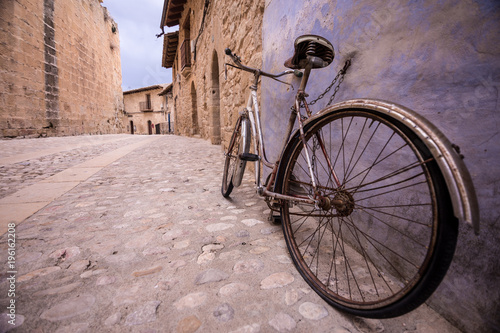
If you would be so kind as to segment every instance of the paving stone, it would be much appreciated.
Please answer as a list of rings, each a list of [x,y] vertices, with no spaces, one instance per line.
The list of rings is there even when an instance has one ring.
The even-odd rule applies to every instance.
[[[248,260],[243,260],[236,262],[233,268],[233,270],[236,274],[240,274],[255,273],[261,271],[264,267],[264,263],[262,260],[258,259],[246,259]]]
[[[159,246],[157,247],[152,247],[144,249],[142,253],[145,256],[150,256],[161,255],[166,253],[170,251],[170,248],[163,246]]]
[[[118,263],[129,262],[135,259],[136,257],[136,253],[132,252],[128,252],[130,253],[118,254],[110,255],[105,257],[105,260],[111,263]]]
[[[285,313],[278,313],[274,318],[269,321],[269,325],[271,326],[279,332],[286,332],[294,330],[296,327],[296,321],[289,315]]]
[[[88,323],[72,323],[72,324],[58,328],[54,333],[83,333],[88,332],[90,324]]]
[[[297,290],[295,289],[289,289],[291,290],[287,290],[285,294],[285,304],[288,306],[294,305],[299,299],[299,294]]]
[[[262,229],[261,228],[261,233],[265,235],[268,235],[279,232],[282,232],[282,227],[280,226],[272,226],[274,227],[270,227]]]
[[[178,229],[174,229],[165,233],[162,237],[163,240],[166,241],[174,240],[182,236],[186,236],[189,235],[189,232],[185,230]]]
[[[42,255],[42,252],[26,252],[28,253],[23,253],[18,255],[16,259],[17,259],[17,263],[21,265],[24,264],[32,262],[39,259]]]
[[[15,317],[10,316],[13,314],[5,313],[0,313],[0,332],[7,332],[19,327],[22,326],[25,320],[25,316],[24,316],[20,314],[15,314],[14,313]]]
[[[241,230],[236,233],[236,235],[237,237],[242,238],[250,237],[250,232],[246,230]]]
[[[299,307],[299,313],[307,319],[314,320],[319,320],[327,316],[328,316],[328,312],[324,306],[310,302],[303,302]]]
[[[220,270],[214,269],[210,269],[201,273],[196,277],[195,282],[196,285],[200,285],[208,283],[217,282],[224,280],[226,280],[229,276],[228,274]]]
[[[18,277],[16,281],[19,283],[28,281],[34,278],[47,275],[52,274],[61,270],[61,267],[57,266],[53,266],[51,267],[47,267],[39,269]]]
[[[148,269],[138,271],[134,271],[132,274],[133,276],[138,277],[154,274],[159,272],[164,268],[161,266],[155,266]]]
[[[188,263],[184,260],[174,260],[168,264],[168,266],[172,271],[176,271],[177,269],[186,265]]]
[[[250,290],[251,287],[248,284],[235,282],[236,283],[231,283],[224,286],[220,288],[219,293],[223,296],[230,296],[238,294],[238,293]]]
[[[257,255],[264,253],[270,250],[272,248],[263,246],[257,246],[259,247],[255,247],[250,250],[249,253]]]
[[[208,232],[214,232],[223,231],[234,227],[234,224],[222,223],[215,223],[217,224],[212,224],[205,227]]]
[[[249,227],[252,227],[258,224],[263,224],[264,222],[260,220],[254,219],[245,219],[240,222]]]
[[[191,243],[192,242],[188,239],[186,240],[185,240],[178,242],[175,243],[173,248],[176,249],[183,249],[188,248]]]
[[[174,303],[174,306],[178,309],[176,310],[181,310],[189,308],[190,309],[198,307],[202,305],[206,302],[208,295],[204,292],[199,292],[195,293],[191,293],[179,299],[179,300]]]
[[[115,276],[111,276],[103,275],[105,276],[100,276],[96,281],[96,286],[100,286],[112,284],[116,281],[116,277]]]
[[[228,332],[231,333],[258,333],[261,331],[260,328],[260,324],[256,323],[252,324],[243,326],[235,330]]]
[[[112,326],[116,324],[120,321],[122,317],[120,313],[118,312],[111,315],[104,321],[104,325],[107,326]]]
[[[125,325],[130,326],[141,325],[152,322],[156,321],[157,317],[157,309],[161,302],[162,301],[150,301],[143,305],[137,310],[127,316],[125,320]]]
[[[40,318],[51,321],[58,321],[68,319],[83,313],[89,311],[94,304],[96,299],[93,295],[89,294],[82,294],[75,297],[65,300],[50,308],[42,312]]]
[[[222,244],[207,244],[202,247],[202,251],[205,252],[215,252],[224,248],[224,245]]]
[[[366,318],[354,317],[353,319],[353,323],[356,328],[357,329],[361,332],[365,333],[374,332],[381,333],[379,332],[384,332],[385,329],[383,324],[380,320],[376,319],[370,319]]]
[[[89,260],[83,259],[85,260],[80,260],[73,263],[72,263],[68,269],[69,270],[75,272],[81,272],[89,267],[90,263],[91,264]]]
[[[234,309],[228,303],[224,303],[220,305],[214,310],[213,314],[216,319],[221,322],[227,322],[233,319],[234,317]]]
[[[142,233],[142,234],[134,236],[135,237],[124,245],[124,247],[132,249],[143,248],[149,244],[155,236],[153,233]]]
[[[220,218],[221,221],[229,221],[227,220],[233,221],[237,220],[237,216],[232,216],[233,215],[229,216],[225,216]]]
[[[80,278],[84,279],[87,278],[105,273],[108,270],[104,269],[98,269],[94,270],[90,270],[86,271],[80,275]]]
[[[53,295],[67,293],[72,291],[79,287],[84,283],[81,282],[76,282],[64,286],[53,288],[47,289],[40,291],[34,293],[33,295],[36,296],[40,296]]]
[[[285,286],[294,282],[294,278],[290,273],[286,272],[279,272],[281,273],[276,273],[269,276],[262,280],[260,284],[261,289],[268,289],[281,288]]]
[[[186,317],[181,320],[178,324],[176,330],[177,333],[193,333],[195,332],[201,327],[202,323],[195,315],[191,315],[193,316]]]

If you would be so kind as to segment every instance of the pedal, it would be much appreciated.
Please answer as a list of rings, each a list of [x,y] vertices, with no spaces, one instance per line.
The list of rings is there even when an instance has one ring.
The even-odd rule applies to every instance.
[[[280,210],[280,205],[276,202],[271,202],[270,201],[269,206],[271,209],[268,219],[272,224],[277,225],[281,224],[282,222]]]
[[[243,153],[239,155],[239,157],[240,159],[246,161],[259,161],[260,159],[258,155],[249,153]]]
[[[271,212],[268,217],[268,221],[275,225],[280,225],[282,221],[281,218],[281,214],[278,212],[279,213],[272,211]]]

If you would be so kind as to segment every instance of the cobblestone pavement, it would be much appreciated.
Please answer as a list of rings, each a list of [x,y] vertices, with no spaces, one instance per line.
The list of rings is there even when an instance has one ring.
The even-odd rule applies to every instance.
[[[10,140],[0,142],[0,193],[5,203],[25,197],[19,194],[36,189],[41,184],[50,184],[50,179],[75,183],[50,199],[49,203],[15,226],[15,267],[8,268],[8,230],[0,239],[0,331],[25,332],[264,332],[459,332],[453,326],[425,305],[405,316],[386,320],[370,320],[350,316],[332,309],[308,287],[294,267],[288,255],[280,227],[269,224],[267,205],[255,192],[249,171],[242,186],[233,191],[231,200],[224,199],[220,193],[223,156],[220,148],[200,139],[171,136],[116,136]],[[77,181],[70,171],[87,169],[94,164],[95,170]],[[11,304],[15,305],[15,328],[9,323],[9,316]]]

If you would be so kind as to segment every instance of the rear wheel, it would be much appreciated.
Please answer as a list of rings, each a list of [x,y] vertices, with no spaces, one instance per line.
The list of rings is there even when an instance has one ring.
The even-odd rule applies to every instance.
[[[281,210],[284,234],[293,262],[307,283],[324,299],[333,306],[355,315],[376,318],[396,317],[410,311],[424,302],[437,287],[446,273],[453,256],[458,232],[458,223],[453,214],[450,197],[442,173],[429,150],[411,129],[401,122],[369,108],[342,110],[328,113],[308,123],[305,128],[307,149],[309,153],[317,187],[314,191],[302,141],[297,135],[292,138],[283,155],[276,183],[276,190],[287,195],[319,199],[317,205],[283,202]]]

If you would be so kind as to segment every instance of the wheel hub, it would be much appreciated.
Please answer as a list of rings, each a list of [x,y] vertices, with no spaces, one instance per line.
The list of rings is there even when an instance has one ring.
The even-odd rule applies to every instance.
[[[348,192],[344,190],[340,190],[342,191],[337,192],[333,198],[325,196],[319,195],[317,197],[319,200],[319,207],[326,211],[330,211],[333,207],[337,211],[338,215],[343,217],[348,216],[353,212],[354,208],[354,199],[352,195]]]
[[[344,190],[338,192],[335,196],[333,200],[335,209],[336,209],[339,215],[344,217],[349,215],[353,212],[354,208],[354,199],[350,193]]]

